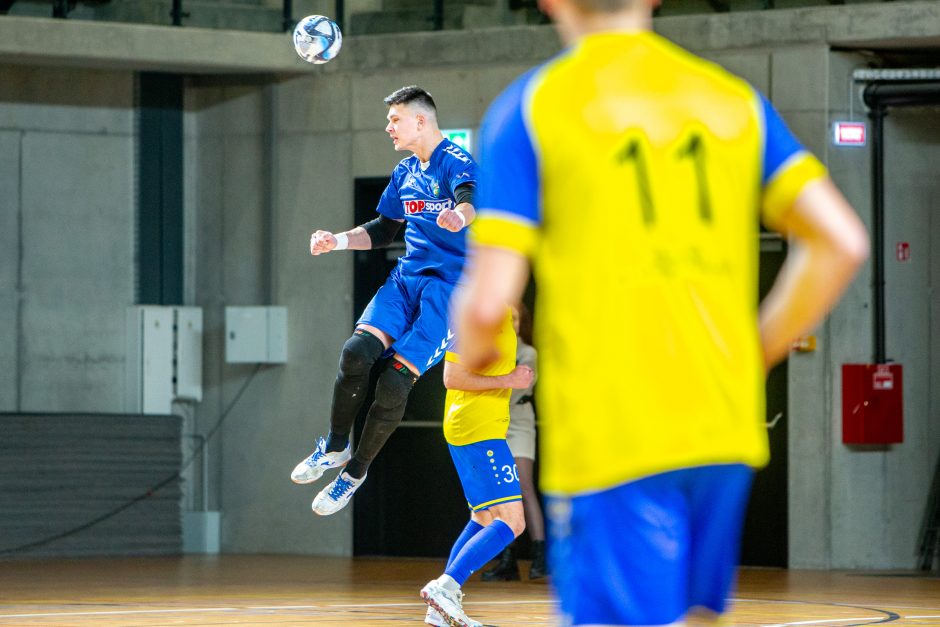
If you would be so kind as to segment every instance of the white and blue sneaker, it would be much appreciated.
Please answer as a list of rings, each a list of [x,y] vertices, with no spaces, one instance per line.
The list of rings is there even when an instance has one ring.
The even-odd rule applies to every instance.
[[[435,610],[443,621],[441,624],[451,627],[482,627],[482,623],[468,617],[462,607],[463,592],[459,589],[454,591],[446,589],[436,579],[431,581],[421,590],[420,595],[431,609]],[[427,623],[430,611],[426,617]]]
[[[351,444],[348,442],[344,450],[339,452],[326,452],[326,440],[322,437],[317,440],[317,446],[311,455],[299,463],[291,473],[291,479],[294,483],[301,484],[311,483],[317,480],[328,470],[344,466],[351,458]]]
[[[342,472],[319,493],[312,503],[312,511],[319,515],[331,515],[345,507],[351,499],[352,495],[365,480],[366,476],[358,479],[352,478],[347,472]]]

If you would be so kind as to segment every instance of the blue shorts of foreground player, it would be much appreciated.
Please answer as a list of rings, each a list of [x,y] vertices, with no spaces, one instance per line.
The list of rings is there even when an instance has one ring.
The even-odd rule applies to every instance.
[[[480,511],[496,505],[521,500],[521,489],[513,457],[505,439],[492,439],[459,446],[448,445],[469,506],[472,511]]]
[[[453,338],[447,324],[449,300],[455,286],[434,275],[403,275],[397,266],[364,311],[357,324],[368,324],[381,330],[395,340],[389,352],[400,354],[419,370],[419,375],[442,360],[446,351],[450,348]]]
[[[690,468],[650,476],[601,492],[570,498],[549,497],[546,510],[549,520],[549,558],[564,625],[669,625],[681,620],[691,607],[701,606],[719,614],[724,611],[738,561],[742,526],[754,470],[744,465],[732,464]]]

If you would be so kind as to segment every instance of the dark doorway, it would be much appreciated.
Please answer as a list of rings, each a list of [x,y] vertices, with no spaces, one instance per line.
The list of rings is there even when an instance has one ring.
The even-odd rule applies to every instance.
[[[402,557],[446,557],[455,539],[468,520],[469,512],[443,436],[442,425],[445,390],[442,381],[443,364],[438,364],[419,379],[409,398],[402,423],[392,435],[370,468],[369,479],[354,496],[354,555],[376,555]],[[385,249],[355,252],[354,281],[354,323],[404,252],[403,228],[394,244]],[[355,224],[361,224],[376,217],[375,208],[389,178],[361,178],[354,181]],[[361,432],[367,409],[373,400],[374,376],[370,392],[357,419],[355,430],[357,439]],[[373,376],[382,365],[377,363]]]
[[[787,365],[784,361],[768,374],[766,390],[766,421],[770,426],[768,430],[771,458],[769,465],[756,473],[745,523],[741,560],[743,565],[758,566],[786,567],[788,563],[788,474]],[[786,245],[778,236],[763,232],[761,243],[759,283],[759,292],[761,300],[767,294],[783,263],[786,252]]]

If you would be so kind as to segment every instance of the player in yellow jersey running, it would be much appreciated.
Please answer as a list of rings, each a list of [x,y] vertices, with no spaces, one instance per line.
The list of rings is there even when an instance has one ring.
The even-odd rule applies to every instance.
[[[509,423],[510,397],[513,389],[525,389],[531,384],[534,374],[529,366],[516,364],[516,336],[512,320],[512,311],[504,305],[495,338],[495,360],[485,368],[473,371],[465,367],[456,353],[448,352],[445,356],[444,383],[447,388],[445,403],[444,434],[471,512],[471,519],[453,546],[443,575],[427,584],[420,593],[429,606],[425,622],[434,625],[450,625],[454,627],[475,627],[481,625],[463,612],[461,587],[469,576],[498,554],[525,529],[525,521],[521,489],[513,457],[506,440]]]
[[[478,367],[490,355],[505,303],[519,299],[532,263],[538,288],[535,339],[540,358],[541,484],[548,501],[549,559],[565,625],[678,625],[695,605],[722,613],[733,579],[752,471],[769,458],[763,406],[765,370],[785,357],[792,340],[820,322],[869,254],[867,232],[820,162],[802,148],[767,100],[745,81],[651,33],[652,0],[539,0],[569,48],[510,85],[494,102],[481,125],[480,178],[474,204],[479,213],[471,230],[472,260],[456,310],[458,347],[467,367]],[[758,311],[759,220],[793,242],[779,278]]]

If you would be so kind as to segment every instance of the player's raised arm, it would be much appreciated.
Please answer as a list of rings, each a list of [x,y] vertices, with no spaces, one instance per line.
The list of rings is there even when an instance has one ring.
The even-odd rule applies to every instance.
[[[785,357],[793,340],[816,325],[834,305],[869,254],[869,239],[865,228],[847,201],[827,176],[807,184],[789,211],[784,212],[771,228],[791,237],[792,244],[780,273],[773,287],[762,303],[760,313],[760,328],[765,364],[768,369]]]
[[[438,226],[452,232],[456,232],[464,228],[472,223],[476,216],[475,209],[473,205],[473,193],[476,186],[472,183],[465,183],[460,185],[455,189],[456,205],[453,209],[446,209],[439,214],[437,221]]]
[[[312,234],[310,244],[310,253],[315,256],[337,250],[367,250],[386,247],[393,241],[399,230],[403,221],[391,219],[381,215],[376,219],[347,231],[338,234],[334,234],[328,231],[318,230]]]

